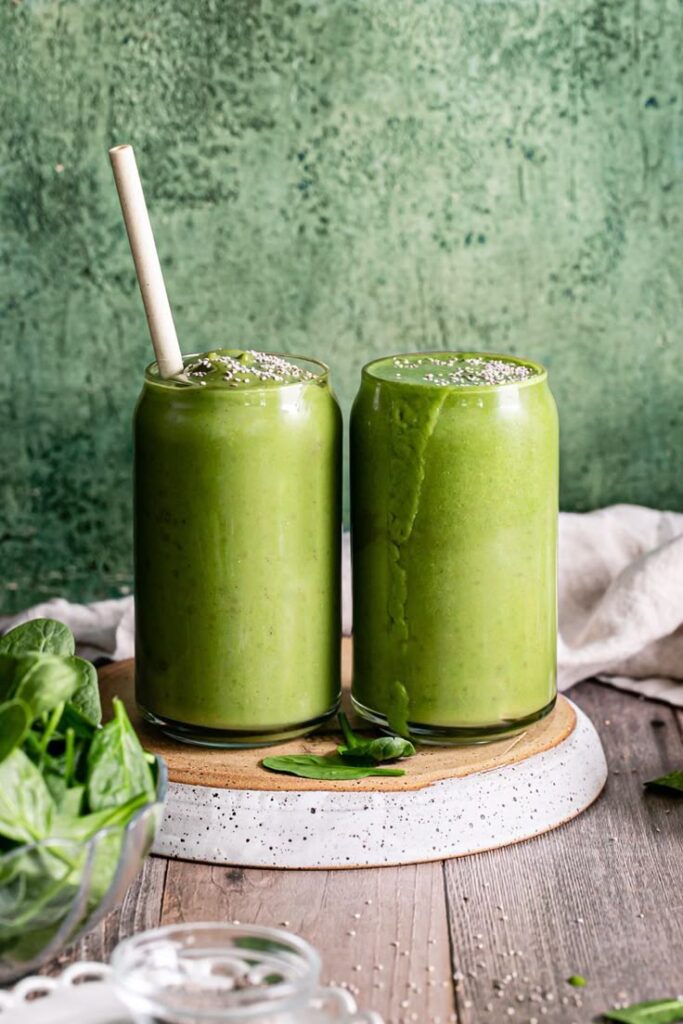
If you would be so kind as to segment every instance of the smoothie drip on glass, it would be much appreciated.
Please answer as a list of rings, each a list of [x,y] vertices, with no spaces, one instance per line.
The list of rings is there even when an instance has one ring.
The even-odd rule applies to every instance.
[[[329,384],[327,368],[312,360],[252,351],[220,350],[186,358],[182,374],[162,380],[154,364],[147,370],[135,424],[136,693],[143,714],[178,739],[217,745],[264,743],[309,731],[336,710],[339,697],[341,416]]]
[[[557,416],[544,371],[539,365],[508,357],[461,353],[433,353],[380,359],[365,368],[351,423],[353,559],[354,563],[354,700],[361,715],[433,742],[464,742],[512,732],[551,709],[555,696],[555,561],[557,502]]]

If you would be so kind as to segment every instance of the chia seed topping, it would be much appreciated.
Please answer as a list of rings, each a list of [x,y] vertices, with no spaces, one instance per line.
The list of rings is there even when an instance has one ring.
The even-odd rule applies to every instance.
[[[397,356],[391,359],[391,374],[384,371],[381,375],[391,379],[404,379],[418,383],[427,383],[438,387],[461,386],[490,386],[521,382],[537,375],[537,371],[532,367],[516,361],[493,357],[445,353],[441,355]]]
[[[183,377],[193,383],[220,385],[236,388],[295,383],[313,380],[316,375],[309,370],[282,356],[253,350],[242,351],[234,350],[217,350],[206,353],[185,366]]]

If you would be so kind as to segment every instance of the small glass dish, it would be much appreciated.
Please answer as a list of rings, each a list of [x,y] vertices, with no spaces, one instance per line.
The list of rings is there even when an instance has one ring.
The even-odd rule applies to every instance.
[[[0,856],[0,984],[5,984],[37,969],[97,923],[120,902],[151,848],[161,820],[167,788],[167,771],[164,761],[157,756],[155,763],[156,798],[142,806],[124,827],[116,826],[100,830],[86,842],[58,839],[49,839],[15,848]]]
[[[258,926],[244,926],[206,922],[168,926],[144,932],[122,942],[112,955],[113,983],[117,996],[130,1009],[137,1024],[208,1024],[213,1021],[228,1024],[363,1024],[382,1024],[381,1018],[375,1013],[359,1013],[352,997],[345,990],[320,986],[321,961],[317,952],[305,940],[284,930]]]

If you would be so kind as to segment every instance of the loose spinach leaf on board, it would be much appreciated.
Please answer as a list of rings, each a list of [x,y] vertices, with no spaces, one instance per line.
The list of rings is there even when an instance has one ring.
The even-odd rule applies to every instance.
[[[0,705],[0,763],[14,750],[21,745],[31,725],[32,716],[30,707],[22,699],[13,699]]]
[[[266,757],[260,762],[263,766],[273,771],[291,774],[305,778],[336,781],[360,779],[371,776],[402,776],[406,773],[401,769],[380,768],[372,766],[359,766],[347,764],[336,755],[321,755],[301,754]]]
[[[668,773],[670,774],[645,782],[647,788],[679,796],[683,796],[683,769]]]
[[[39,618],[20,625],[11,630],[0,638],[0,653],[4,654],[19,655],[30,653],[45,653],[66,656],[74,655],[75,649],[75,643],[71,631],[62,623],[51,619]]]
[[[352,730],[344,712],[340,712],[338,716],[345,742],[336,749],[344,762],[360,765],[370,765],[414,755],[416,750],[410,741],[398,736],[383,736],[373,739],[367,739],[356,735]]]
[[[78,684],[70,699],[70,705],[74,708],[90,723],[96,726],[101,724],[102,714],[97,673],[93,664],[85,659],[77,657],[72,657],[67,660],[78,673]]]
[[[603,1020],[618,1022],[622,1024],[677,1024],[683,1020],[683,1001],[676,999],[665,999],[644,1002],[621,1009],[606,1011],[602,1014]]]
[[[91,810],[95,811],[117,806],[141,793],[152,800],[156,791],[152,770],[128,717],[123,704],[118,698],[114,698],[114,718],[95,734],[88,756],[87,786],[88,802]]]
[[[20,843],[31,843],[48,836],[54,811],[54,803],[40,771],[21,749],[15,749],[0,765],[0,835]]]

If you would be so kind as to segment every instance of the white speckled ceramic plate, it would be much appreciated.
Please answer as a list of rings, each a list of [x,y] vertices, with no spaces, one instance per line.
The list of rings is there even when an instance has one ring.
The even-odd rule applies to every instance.
[[[230,865],[287,868],[342,868],[394,865],[462,856],[515,843],[552,829],[576,816],[596,799],[605,784],[607,768],[600,740],[590,720],[577,708],[565,700],[555,713],[575,714],[575,721],[558,743],[524,757],[510,743],[510,762],[489,768],[478,747],[481,768],[410,789],[313,789],[309,781],[290,779],[292,788],[222,788],[215,785],[172,781],[169,785],[167,808],[153,851],[166,856]]]

